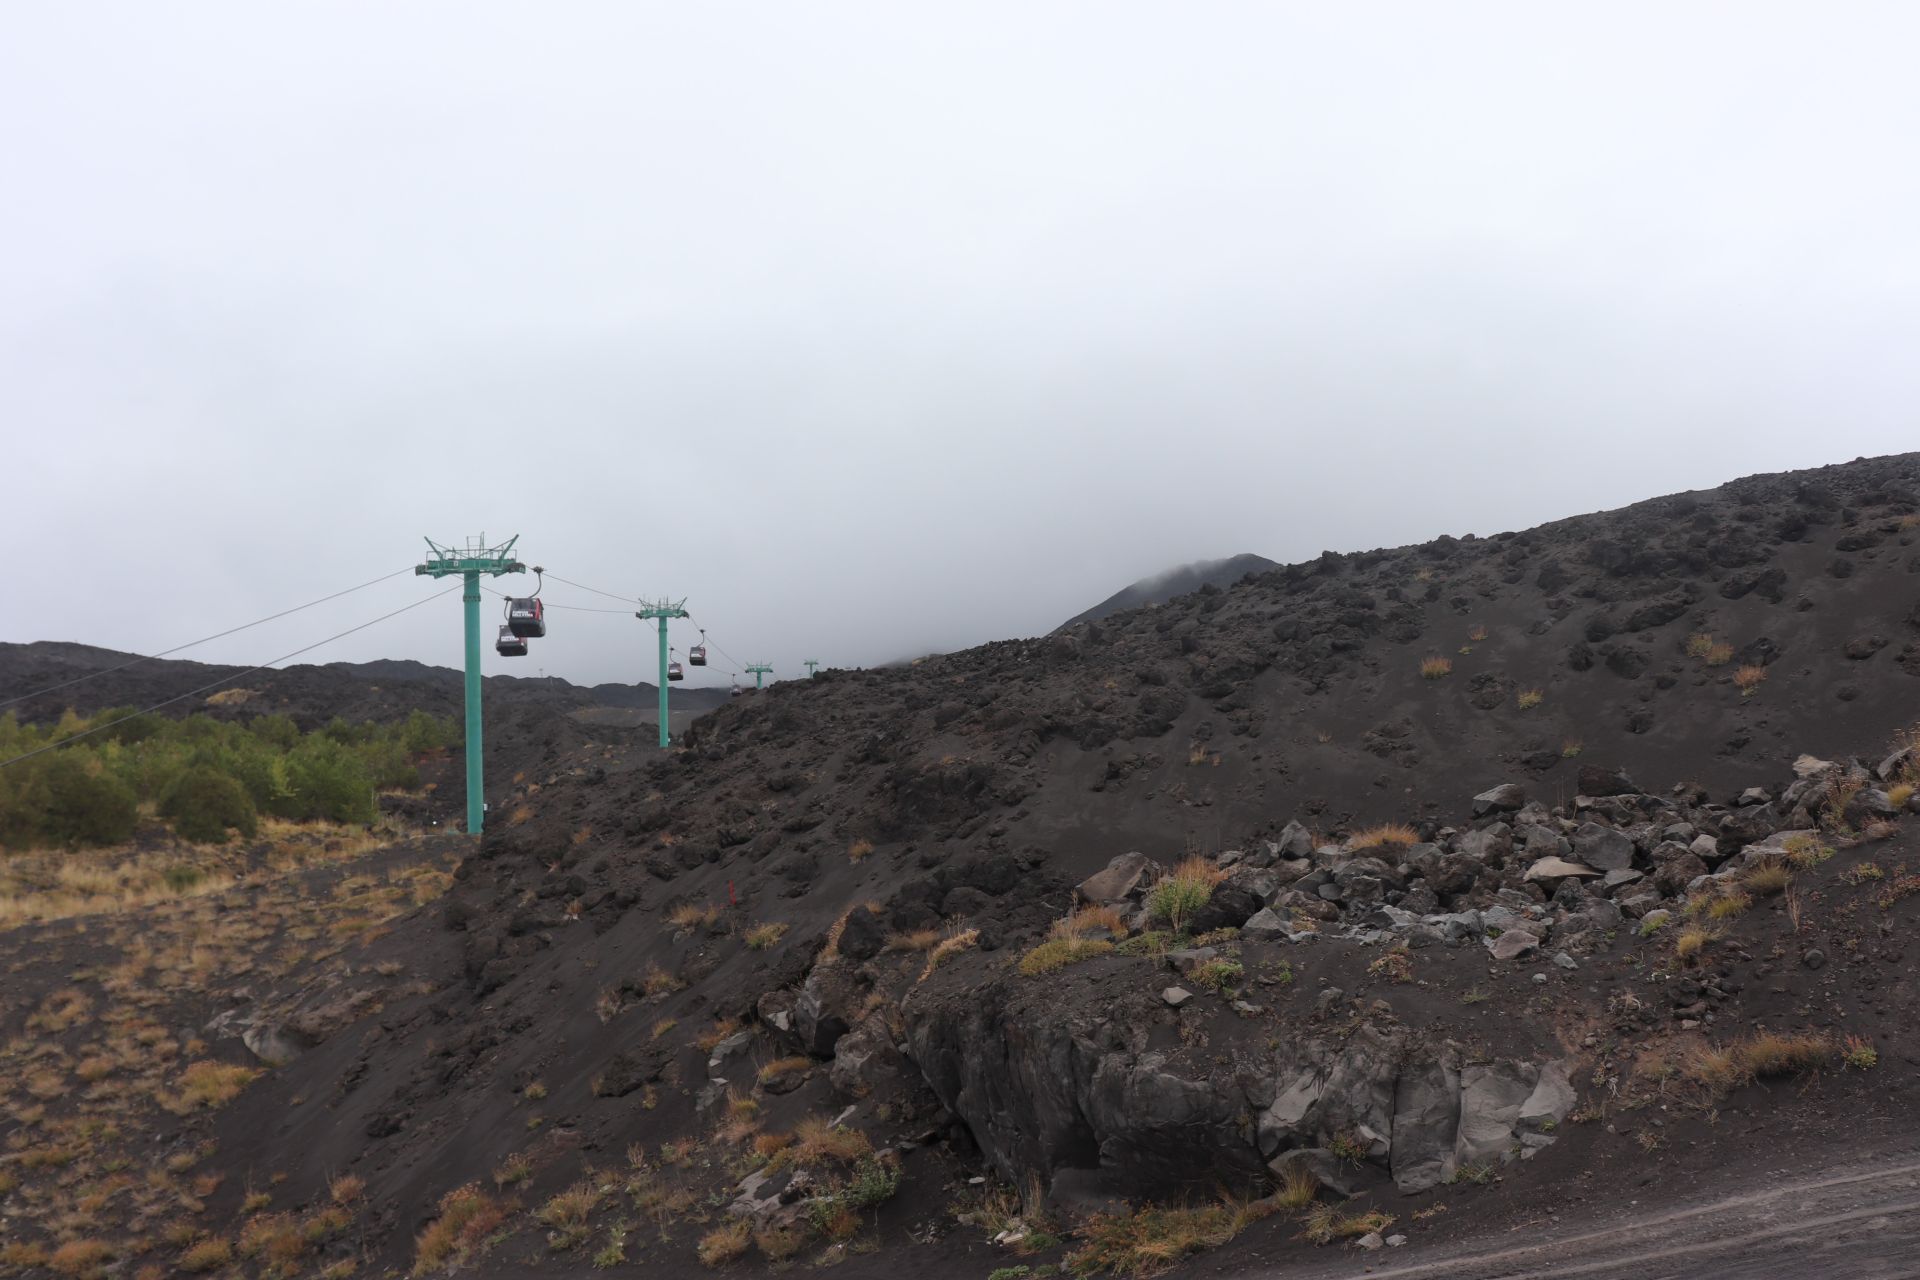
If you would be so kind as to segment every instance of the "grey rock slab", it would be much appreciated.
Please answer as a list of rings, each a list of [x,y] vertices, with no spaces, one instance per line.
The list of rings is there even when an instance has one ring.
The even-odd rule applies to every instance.
[[[1454,1153],[1457,1165],[1504,1159],[1515,1139],[1515,1128],[1521,1112],[1537,1087],[1539,1069],[1530,1063],[1502,1061],[1489,1064],[1472,1064],[1463,1068],[1459,1126]]]
[[[1527,801],[1522,787],[1514,783],[1503,783],[1473,797],[1473,814],[1477,817],[1493,812],[1509,812],[1519,810]]]
[[[1504,961],[1517,959],[1537,949],[1540,943],[1531,933],[1516,929],[1502,934],[1498,937],[1488,941],[1488,947],[1494,959]]]
[[[1577,860],[1601,871],[1624,869],[1631,866],[1635,849],[1633,840],[1622,831],[1589,821],[1577,829],[1572,840],[1574,856]]]
[[[1457,1067],[1443,1059],[1432,1059],[1404,1068],[1395,1085],[1390,1170],[1397,1187],[1404,1193],[1424,1191],[1442,1182],[1453,1172],[1460,1103],[1460,1076]]]
[[[1525,875],[1526,881],[1556,880],[1567,877],[1595,878],[1601,876],[1601,872],[1594,867],[1582,863],[1569,861],[1556,856],[1550,856],[1538,860],[1529,867]]]
[[[1158,863],[1143,853],[1135,851],[1119,855],[1111,860],[1107,867],[1079,883],[1075,891],[1082,901],[1093,903],[1112,903],[1122,901],[1137,891],[1142,890],[1162,873]]]

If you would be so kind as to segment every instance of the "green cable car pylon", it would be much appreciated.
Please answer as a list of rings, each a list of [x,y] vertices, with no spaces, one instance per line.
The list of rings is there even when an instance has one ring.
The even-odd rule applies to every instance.
[[[763,686],[763,677],[774,670],[770,664],[750,664],[744,669],[755,676],[755,688],[759,691]]]
[[[803,660],[802,665],[807,667],[810,679],[816,674],[816,668],[821,665],[820,661],[815,659]]]
[[[684,618],[689,616],[684,607],[685,599],[676,602],[664,598],[654,603],[643,602],[643,608],[634,615],[643,620],[657,620],[658,628],[659,663],[658,677],[659,697],[659,745],[663,748],[670,746],[668,685],[669,681],[668,665],[669,661],[668,620],[674,618]]]
[[[497,546],[486,546],[484,535],[460,549],[444,547],[426,538],[431,553],[425,563],[415,566],[415,575],[439,578],[457,575],[464,577],[465,686],[466,828],[471,835],[482,833],[485,813],[481,692],[479,603],[481,599],[480,577],[525,572],[525,566],[511,555],[518,535]]]

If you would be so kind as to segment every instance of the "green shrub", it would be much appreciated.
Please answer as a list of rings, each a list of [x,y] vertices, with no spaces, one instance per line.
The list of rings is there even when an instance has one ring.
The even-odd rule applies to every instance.
[[[370,824],[376,816],[373,782],[365,763],[355,751],[329,737],[312,735],[286,757],[292,792],[291,807],[295,810],[282,816],[306,819],[325,819],[342,823]]]
[[[39,823],[41,838],[64,845],[110,845],[130,840],[138,820],[138,800],[131,788],[102,768],[90,754],[72,749],[50,753],[41,771],[45,790],[45,800]]]
[[[174,780],[160,799],[160,814],[172,822],[175,833],[185,840],[222,844],[230,838],[230,829],[236,830],[245,838],[251,838],[257,833],[257,813],[249,793],[236,778],[207,765],[191,768]]]

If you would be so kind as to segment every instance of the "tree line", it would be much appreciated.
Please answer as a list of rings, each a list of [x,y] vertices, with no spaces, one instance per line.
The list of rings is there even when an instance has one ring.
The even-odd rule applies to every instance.
[[[0,719],[0,759],[12,758],[120,720],[85,739],[0,769],[0,846],[15,848],[117,844],[130,839],[145,813],[163,820],[182,839],[213,843],[255,835],[261,814],[295,820],[373,823],[379,790],[413,790],[422,785],[416,763],[423,754],[455,745],[460,735],[453,721],[417,710],[402,721],[385,724],[334,722],[305,733],[285,714],[235,721],[196,714],[178,719],[121,708],[82,717],[70,711],[53,725],[22,724],[11,711]]]

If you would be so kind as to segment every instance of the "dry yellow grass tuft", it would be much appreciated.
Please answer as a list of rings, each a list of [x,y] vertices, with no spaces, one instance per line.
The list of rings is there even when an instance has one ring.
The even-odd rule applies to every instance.
[[[1708,919],[1722,921],[1734,918],[1742,914],[1752,906],[1752,898],[1747,894],[1736,890],[1718,895],[1710,901],[1705,909],[1705,914]]]
[[[1719,937],[1717,931],[1701,926],[1696,925],[1681,931],[1676,937],[1673,944],[1676,957],[1682,960],[1690,960],[1699,955],[1707,945]]]
[[[260,1069],[208,1060],[191,1063],[180,1076],[180,1090],[170,1108],[181,1114],[194,1109],[215,1109],[232,1100],[250,1083],[261,1074]]]
[[[1039,976],[1082,961],[1111,953],[1116,945],[1112,941],[1081,936],[1051,937],[1028,952],[1019,963],[1019,972],[1027,976]]]
[[[680,980],[657,965],[651,963],[641,976],[640,987],[646,997],[659,997],[679,990],[685,985]]]
[[[1225,1198],[1213,1204],[1198,1206],[1149,1206],[1129,1215],[1093,1215],[1082,1224],[1078,1246],[1066,1257],[1067,1268],[1075,1275],[1087,1276],[1103,1273],[1139,1279],[1160,1275],[1188,1255],[1224,1245],[1247,1227],[1279,1210],[1280,1204],[1274,1199],[1248,1201]]]
[[[1749,868],[1741,877],[1741,883],[1749,893],[1761,896],[1771,896],[1785,891],[1792,884],[1792,870],[1784,861],[1768,860]]]
[[[1418,831],[1410,825],[1402,823],[1384,823],[1361,829],[1355,833],[1346,841],[1350,849],[1367,849],[1385,846],[1404,846],[1419,843]]]
[[[714,1228],[701,1237],[696,1250],[700,1262],[707,1267],[717,1267],[743,1256],[747,1251],[752,1241],[751,1224],[747,1219],[737,1219],[730,1223]]]
[[[703,1052],[711,1053],[717,1045],[740,1029],[738,1021],[730,1017],[718,1017],[711,1026],[694,1039],[694,1043]]]
[[[687,903],[674,908],[667,916],[667,922],[675,928],[690,931],[711,928],[719,919],[722,910],[716,905]]]
[[[90,1276],[98,1272],[114,1255],[112,1247],[103,1241],[92,1239],[69,1240],[57,1247],[47,1259],[45,1265],[56,1273],[65,1276]]]
[[[926,965],[919,980],[924,981],[946,960],[976,945],[979,936],[977,928],[967,927],[950,933],[933,947],[929,953]]]
[[[872,1152],[870,1140],[860,1131],[834,1125],[824,1117],[815,1115],[803,1118],[793,1132],[790,1144],[779,1150],[777,1164],[799,1168],[812,1169],[833,1161],[849,1164]]]
[[[1713,649],[1715,643],[1710,633],[1696,633],[1689,636],[1685,644],[1685,652],[1687,656],[1698,659],[1704,659]]]
[[[1538,688],[1530,688],[1520,692],[1517,697],[1518,708],[1522,710],[1530,710],[1539,706],[1544,700],[1544,691]]]
[[[1050,936],[1056,938],[1079,938],[1095,932],[1106,932],[1117,938],[1124,938],[1128,931],[1125,920],[1117,910],[1104,905],[1088,905],[1077,909],[1051,927]]]
[[[413,1275],[419,1276],[463,1263],[505,1222],[512,1207],[486,1194],[472,1183],[445,1194],[441,1201],[437,1218],[416,1237]]]
[[[1728,1045],[1699,1047],[1688,1056],[1682,1069],[1690,1079],[1716,1093],[1724,1093],[1755,1079],[1773,1078],[1815,1071],[1836,1061],[1840,1052],[1828,1037],[1813,1033],[1783,1033],[1762,1031]]]
[[[884,944],[885,950],[893,952],[927,952],[939,943],[943,935],[939,928],[928,928],[905,933],[896,932],[889,934]]]
[[[848,851],[849,860],[855,863],[862,861],[873,852],[875,847],[872,841],[864,838],[854,840],[849,846]]]
[[[1732,678],[1734,683],[1742,692],[1743,696],[1750,696],[1767,677],[1766,667],[1756,664],[1746,664],[1736,669]]]
[[[231,1243],[223,1238],[211,1238],[193,1245],[182,1253],[178,1265],[182,1271],[195,1274],[221,1269],[229,1264],[233,1256]]]
[[[1418,667],[1421,677],[1428,680],[1438,680],[1450,674],[1453,668],[1452,659],[1443,656],[1431,655],[1423,659]]]
[[[795,1055],[771,1061],[760,1068],[757,1077],[759,1084],[765,1086],[787,1076],[806,1072],[813,1066],[813,1060],[807,1057]]]
[[[787,932],[789,927],[786,923],[773,922],[759,925],[748,930],[744,936],[747,947],[752,950],[764,950],[776,945]]]

